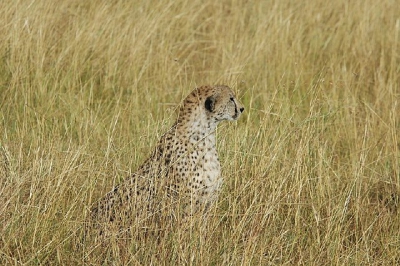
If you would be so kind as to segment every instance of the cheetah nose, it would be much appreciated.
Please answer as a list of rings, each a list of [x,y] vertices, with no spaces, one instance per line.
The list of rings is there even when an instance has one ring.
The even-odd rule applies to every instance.
[[[241,114],[244,110],[244,107],[241,107],[240,110]]]

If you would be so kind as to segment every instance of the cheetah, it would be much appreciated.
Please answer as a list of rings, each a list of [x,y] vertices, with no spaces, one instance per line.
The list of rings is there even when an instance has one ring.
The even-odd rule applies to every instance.
[[[151,155],[139,168],[134,174],[118,185],[95,204],[91,210],[90,217],[93,222],[119,228],[128,228],[136,223],[140,228],[145,220],[176,219],[193,214],[201,210],[206,211],[216,200],[220,191],[222,182],[221,171],[216,146],[216,127],[223,120],[237,120],[244,110],[243,105],[238,101],[230,88],[224,85],[217,86],[202,86],[191,92],[184,100],[180,108],[177,119],[171,128],[161,137]]]

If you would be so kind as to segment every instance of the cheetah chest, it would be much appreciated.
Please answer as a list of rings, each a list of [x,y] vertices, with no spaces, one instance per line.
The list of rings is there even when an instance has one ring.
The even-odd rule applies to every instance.
[[[206,203],[210,203],[216,200],[222,184],[222,179],[220,173],[221,172],[220,165],[215,144],[215,140],[214,136],[210,136],[197,143],[197,149],[193,151],[191,156],[192,162],[192,177],[189,181],[189,186],[193,195],[196,195],[199,202]]]

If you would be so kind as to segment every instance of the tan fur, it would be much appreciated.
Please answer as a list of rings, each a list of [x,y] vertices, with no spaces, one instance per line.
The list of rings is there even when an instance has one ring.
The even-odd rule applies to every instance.
[[[180,109],[178,117],[172,128],[163,135],[149,158],[140,166],[138,170],[101,199],[91,210],[91,218],[93,222],[117,228],[126,228],[136,223],[140,223],[147,220],[157,220],[162,218],[175,219],[192,214],[201,209],[205,209],[217,199],[223,179],[220,175],[220,165],[216,148],[215,130],[220,121],[227,120],[237,120],[245,108],[236,100],[231,88],[223,86],[203,86],[192,91],[185,99]]]

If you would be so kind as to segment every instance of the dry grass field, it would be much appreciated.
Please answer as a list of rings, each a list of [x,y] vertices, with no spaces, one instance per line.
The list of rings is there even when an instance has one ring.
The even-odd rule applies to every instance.
[[[400,261],[400,6],[395,0],[313,1],[268,0],[264,1],[226,0],[162,1],[2,0],[0,7],[0,265],[94,265],[98,264],[135,265],[399,265]],[[78,247],[79,231],[92,204],[137,168],[149,154],[156,141],[173,124],[179,103],[192,89],[203,84],[227,84],[233,88],[246,109],[240,120],[234,123],[222,123],[218,131],[218,146],[225,182],[221,196],[207,221],[194,221],[185,230],[178,226],[159,239],[128,239],[123,246],[114,244],[99,246],[88,242]]]

